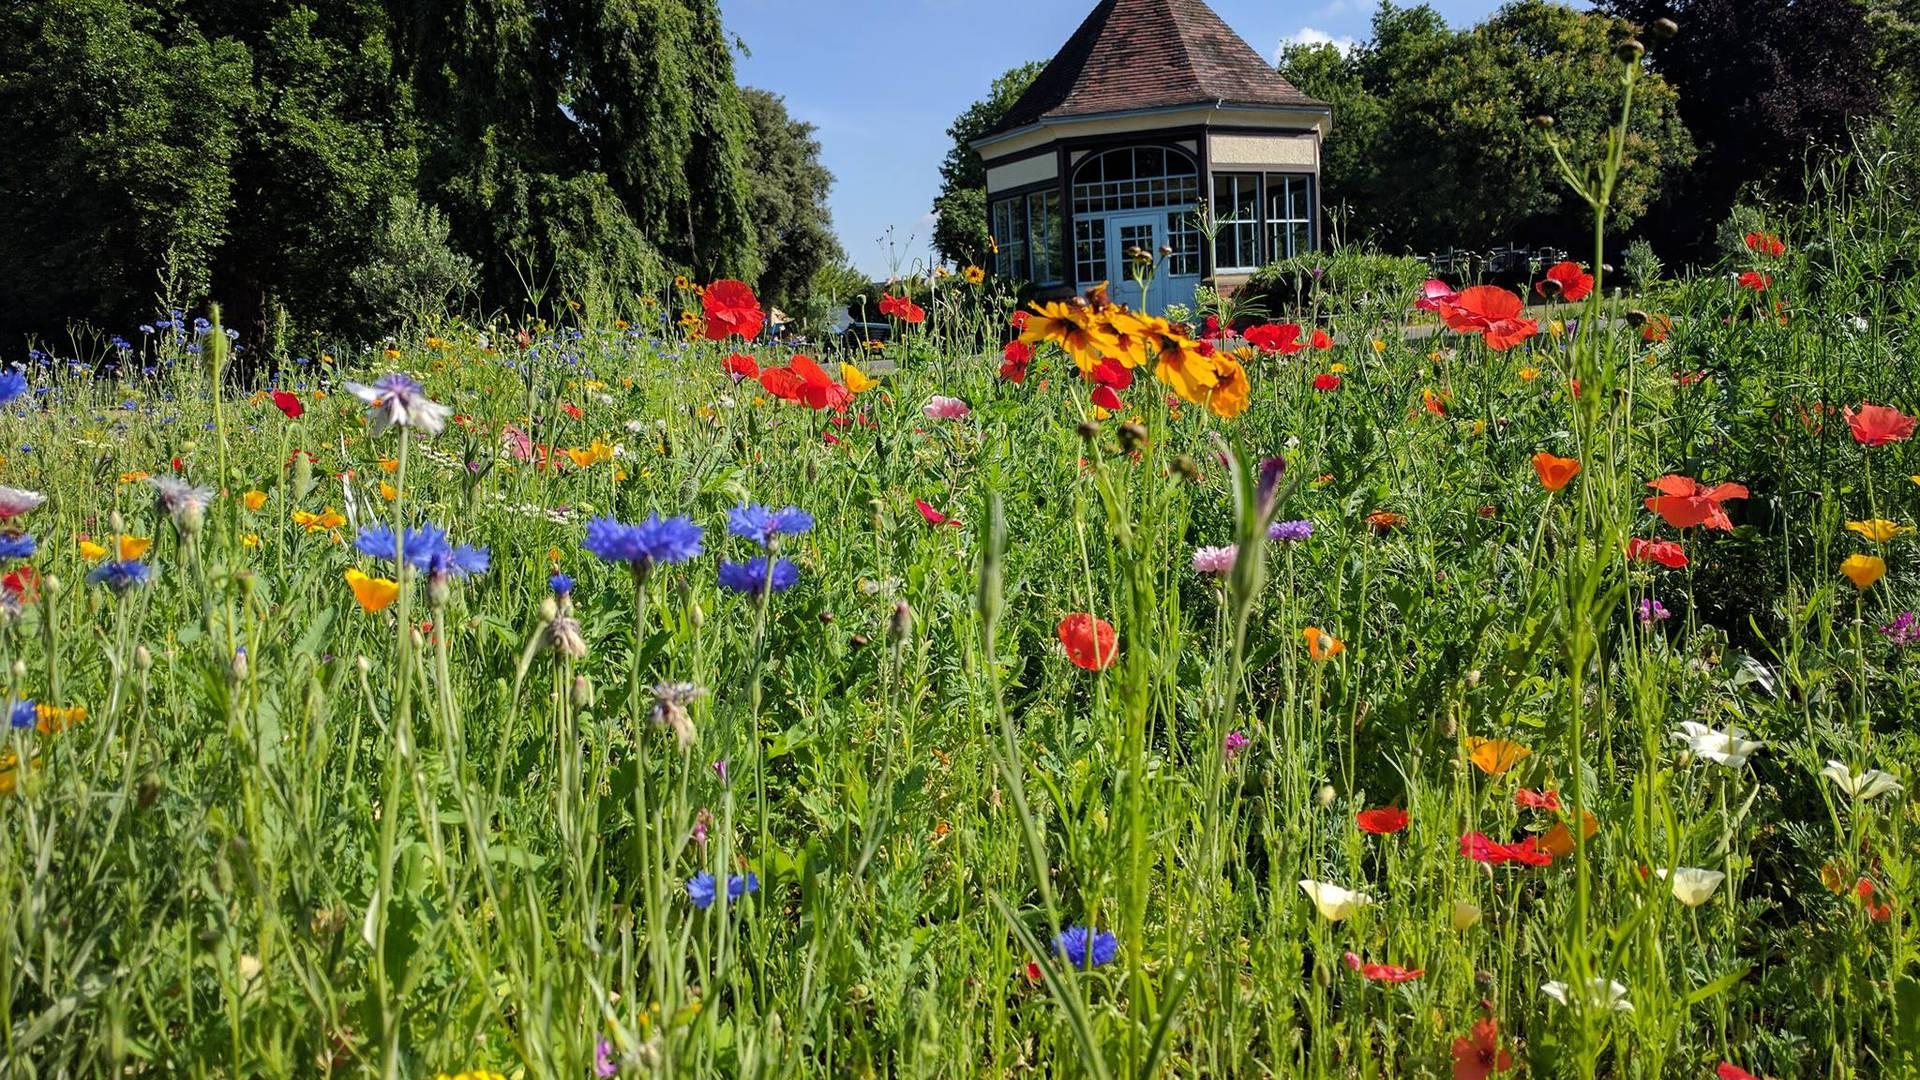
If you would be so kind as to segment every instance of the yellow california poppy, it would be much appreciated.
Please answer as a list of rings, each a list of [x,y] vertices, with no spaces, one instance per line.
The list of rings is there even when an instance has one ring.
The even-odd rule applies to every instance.
[[[1840,566],[1841,573],[1851,581],[1857,589],[1864,590],[1872,586],[1882,578],[1886,571],[1886,565],[1883,559],[1877,556],[1854,554],[1845,559]]]
[[[1904,526],[1891,520],[1877,518],[1865,520],[1847,522],[1846,528],[1876,543],[1885,543],[1900,535],[1913,531],[1911,526]]]
[[[259,511],[267,503],[268,496],[266,492],[257,490],[250,490],[243,494],[243,504],[248,511]]]
[[[1308,627],[1302,631],[1310,656],[1317,661],[1326,661],[1346,651],[1344,643],[1332,635],[1317,627]]]
[[[380,495],[383,500],[391,502],[396,500],[398,495],[397,489],[392,485],[383,480],[378,482],[377,488]]]
[[[857,366],[847,363],[841,363],[840,368],[842,380],[848,390],[856,396],[879,386],[879,380],[873,378]]]
[[[359,606],[368,614],[382,612],[395,601],[399,591],[398,583],[389,579],[369,577],[357,569],[349,568],[344,575]]]
[[[108,554],[108,548],[91,540],[84,539],[79,541],[78,547],[82,558],[88,561],[97,561]]]
[[[1509,771],[1531,755],[1532,751],[1519,743],[1505,739],[1490,739],[1479,737],[1468,737],[1467,742],[1470,753],[1470,759],[1477,768],[1490,775],[1501,775]]]
[[[117,543],[119,561],[130,561],[139,559],[151,549],[153,543],[152,538],[128,536],[124,535],[119,537]]]
[[[378,460],[378,464],[381,470],[390,474],[397,472],[399,463],[397,458],[383,458]]]
[[[304,528],[309,532],[319,532],[337,528],[346,523],[346,518],[332,507],[328,507],[321,512],[295,511],[291,514],[293,523]]]
[[[1540,845],[1556,857],[1570,856],[1574,850],[1574,843],[1571,831],[1564,822],[1556,824],[1543,835]],[[1582,810],[1583,839],[1589,839],[1597,833],[1599,826],[1597,818],[1589,811]]]

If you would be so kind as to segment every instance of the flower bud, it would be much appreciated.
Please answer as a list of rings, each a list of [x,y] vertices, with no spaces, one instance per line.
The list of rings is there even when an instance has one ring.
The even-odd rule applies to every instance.
[[[1100,431],[1100,426],[1097,422],[1090,420],[1084,420],[1077,427],[1077,432],[1083,440],[1090,443],[1096,439]]]
[[[1645,46],[1638,39],[1629,38],[1616,47],[1615,54],[1620,61],[1627,64],[1637,63],[1645,53]]]
[[[567,658],[576,660],[584,658],[587,653],[587,647],[579,622],[570,616],[560,616],[550,621],[547,626],[546,633],[548,647],[558,654]]]
[[[559,604],[553,596],[547,596],[542,601],[539,608],[539,618],[542,623],[551,623],[559,615]]]
[[[151,670],[153,662],[152,654],[145,645],[138,645],[135,651],[135,664],[140,671],[146,672]]]
[[[371,661],[363,653],[355,657],[355,664],[359,672],[364,675],[371,671]]]
[[[1453,929],[1457,931],[1463,932],[1478,924],[1482,915],[1481,909],[1476,905],[1468,901],[1455,901],[1452,906],[1450,921]]]
[[[1333,802],[1337,793],[1331,784],[1323,784],[1318,790],[1316,798],[1320,806],[1324,808],[1329,807]]]
[[[230,667],[233,679],[237,682],[245,681],[249,672],[248,654],[244,646],[236,648]]]
[[[1676,37],[1679,31],[1679,27],[1673,19],[1664,17],[1656,20],[1645,29],[1645,36],[1658,43],[1669,41]]]
[[[1551,115],[1541,114],[1535,116],[1530,119],[1529,123],[1533,126],[1543,129],[1552,129],[1555,125],[1555,120]]]
[[[573,680],[571,696],[573,705],[580,709],[591,709],[595,703],[595,694],[592,682],[585,675],[579,675]]]
[[[28,672],[28,667],[24,660],[16,658],[11,665],[11,671],[13,679],[16,683],[25,678]]]
[[[912,611],[906,600],[898,600],[895,605],[888,625],[888,637],[890,642],[897,646],[905,642],[911,634],[913,619]]]
[[[434,573],[428,575],[426,594],[429,606],[435,609],[444,608],[449,601],[451,592],[450,575],[443,573]]]
[[[1175,473],[1185,480],[1190,483],[1198,483],[1203,476],[1197,463],[1190,455],[1182,454],[1175,459],[1173,466]]]
[[[1123,451],[1130,453],[1142,445],[1147,441],[1148,434],[1146,428],[1139,423],[1129,422],[1121,425],[1119,432],[1119,438]]]

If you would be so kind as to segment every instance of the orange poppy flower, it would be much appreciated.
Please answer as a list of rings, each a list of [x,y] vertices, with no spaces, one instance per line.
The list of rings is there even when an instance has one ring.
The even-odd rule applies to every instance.
[[[1532,754],[1530,749],[1512,740],[1469,737],[1467,741],[1470,759],[1477,768],[1490,775],[1501,775],[1509,771]]]
[[[1071,663],[1085,670],[1103,670],[1113,663],[1117,655],[1116,632],[1111,624],[1088,613],[1073,613],[1064,618],[1057,627],[1057,633]]]
[[[1581,463],[1576,459],[1558,457],[1543,451],[1536,454],[1533,459],[1533,464],[1542,485],[1550,492],[1559,492],[1581,471]]]
[[[1316,627],[1308,627],[1302,631],[1311,658],[1317,661],[1326,661],[1345,652],[1346,645],[1336,637]]]
[[[1541,840],[1541,847],[1559,857],[1570,856],[1575,849],[1571,831],[1563,821],[1556,824],[1544,834]],[[1599,825],[1597,818],[1589,811],[1582,810],[1583,839],[1589,839],[1598,831]]]

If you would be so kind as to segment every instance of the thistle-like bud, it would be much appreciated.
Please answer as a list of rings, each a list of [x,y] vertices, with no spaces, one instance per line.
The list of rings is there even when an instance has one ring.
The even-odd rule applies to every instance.
[[[556,617],[548,622],[546,632],[547,646],[561,656],[575,660],[584,658],[587,653],[587,647],[579,622],[569,615]]]
[[[1119,437],[1123,452],[1131,453],[1146,443],[1148,436],[1146,428],[1138,423],[1130,422],[1121,425],[1119,431]]]
[[[1201,470],[1197,463],[1190,455],[1182,454],[1175,458],[1173,466],[1175,473],[1185,480],[1190,483],[1198,483],[1202,477]]]
[[[443,609],[449,601],[451,592],[450,575],[443,573],[433,573],[428,575],[426,593],[429,606],[435,609]]]
[[[1316,797],[1321,808],[1330,807],[1336,796],[1335,788],[1330,784],[1323,784],[1318,790]]]
[[[688,710],[691,702],[704,695],[705,691],[691,682],[660,683],[653,688],[654,700],[651,719],[655,725],[672,731],[680,747],[684,750],[691,749],[698,736]]]
[[[590,679],[583,675],[575,676],[572,686],[571,695],[573,705],[579,709],[591,709],[595,703],[595,694],[593,685]]]
[[[137,669],[144,673],[151,670],[153,662],[152,654],[145,645],[138,645],[135,651],[135,662]]]
[[[559,615],[559,606],[557,600],[550,595],[542,599],[539,609],[539,618],[542,623],[550,623]]]
[[[28,670],[27,666],[24,660],[16,658],[11,665],[11,671],[13,679],[16,683],[25,678],[27,674]]]
[[[888,627],[888,638],[893,645],[898,646],[904,643],[912,633],[913,617],[911,608],[905,600],[898,600],[894,606]]]
[[[1097,421],[1090,420],[1083,420],[1077,427],[1078,434],[1085,441],[1091,444],[1098,436],[1101,428]]]
[[[1552,129],[1555,125],[1555,120],[1551,115],[1541,114],[1530,118],[1529,123],[1533,126],[1543,129]]]
[[[850,636],[849,641],[849,647],[857,651],[864,648],[869,644],[869,640],[866,635],[857,633]]]
[[[1629,326],[1637,329],[1645,325],[1649,318],[1648,314],[1644,311],[1635,309],[1627,311],[1625,319]]]
[[[232,678],[237,682],[243,682],[247,679],[249,672],[248,654],[244,646],[236,648],[230,667]]]
[[[371,661],[364,654],[356,655],[354,662],[360,674],[364,675],[370,672],[371,668]]]

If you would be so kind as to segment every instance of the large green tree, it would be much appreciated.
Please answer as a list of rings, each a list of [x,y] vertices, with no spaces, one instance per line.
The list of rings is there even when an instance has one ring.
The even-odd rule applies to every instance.
[[[954,140],[940,167],[941,187],[932,207],[935,218],[933,241],[940,256],[951,261],[966,262],[982,260],[989,244],[985,194],[986,184],[985,166],[970,144],[993,128],[1044,69],[1045,62],[1034,61],[1009,70],[994,80],[986,97],[972,104],[954,120],[947,133]]]
[[[283,310],[298,327],[370,338],[391,327],[369,323],[419,306],[421,296],[465,293],[467,260],[477,264],[479,300],[489,308],[564,295],[614,306],[681,266],[701,276],[752,275],[757,267],[745,158],[750,126],[715,0],[159,0],[20,0],[0,7],[0,121],[19,142],[0,163],[0,196],[11,216],[0,242],[0,334],[56,331],[71,317],[122,329],[151,311],[156,295],[191,303],[217,298],[250,341],[264,341]],[[396,237],[420,238],[436,251],[406,251]],[[407,266],[369,265],[401,257]]]
[[[846,257],[833,232],[827,200],[834,178],[822,163],[813,125],[792,119],[780,97],[764,90],[747,88],[743,92],[752,132],[747,151],[749,196],[761,265],[755,286],[762,299],[797,313],[806,305],[816,274],[826,267],[839,264]]]
[[[1345,54],[1327,45],[1290,48],[1281,56],[1281,71],[1300,88],[1335,105],[1335,124],[1323,162],[1326,202],[1343,210],[1349,231],[1392,247],[1426,251],[1513,241],[1578,245],[1586,232],[1587,210],[1561,180],[1546,135],[1531,122],[1539,115],[1554,118],[1553,134],[1576,160],[1596,156],[1621,104],[1621,68],[1614,51],[1631,33],[1625,23],[1542,0],[1516,0],[1473,29],[1455,31],[1426,4],[1402,9],[1384,1],[1375,15],[1371,39]],[[1671,87],[1655,75],[1639,81],[1625,165],[1610,221],[1623,230],[1644,212],[1667,178],[1690,161],[1693,151]]]

